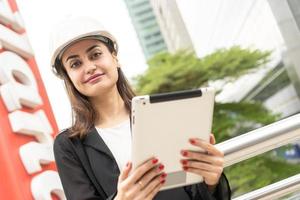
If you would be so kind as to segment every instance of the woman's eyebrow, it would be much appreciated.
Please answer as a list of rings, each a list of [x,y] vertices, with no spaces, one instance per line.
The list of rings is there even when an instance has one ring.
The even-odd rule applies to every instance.
[[[68,57],[65,62],[69,62],[67,61],[73,58],[80,57],[77,55],[72,55]]]
[[[86,50],[86,53],[90,52],[92,50],[97,47],[101,47],[98,45],[94,45],[90,47]]]
[[[98,45],[94,45],[90,47],[86,50],[86,54],[87,53],[91,51],[95,48],[97,47],[101,47]],[[70,59],[75,58],[80,56],[77,55],[72,55],[68,57],[65,62],[66,62]]]

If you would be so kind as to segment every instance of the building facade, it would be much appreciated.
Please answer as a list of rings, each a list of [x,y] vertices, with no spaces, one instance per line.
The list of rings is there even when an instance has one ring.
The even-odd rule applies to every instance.
[[[300,112],[300,60],[299,56],[300,50],[300,2],[296,0],[268,0],[269,7],[272,12],[278,28],[284,41],[284,45],[280,52],[280,56],[281,60],[274,69],[270,70],[264,77],[245,97],[245,99],[253,99],[261,101],[271,110],[275,113],[280,113],[283,118]]]
[[[125,0],[126,5],[130,16],[138,37],[145,56],[147,60],[157,53],[168,50],[167,48],[159,27],[151,5],[150,4],[149,0]]]
[[[225,1],[219,0],[210,0],[212,1],[198,0],[183,1],[177,0],[151,0],[155,13],[160,21],[162,31],[174,46],[178,40],[173,38],[184,38],[184,35],[189,38],[194,50],[198,57],[202,57],[207,55],[220,48],[228,48],[235,45],[238,45],[244,48],[248,48],[272,51],[271,60],[266,67],[255,72],[242,77],[235,82],[225,85],[222,92],[217,97],[217,101],[227,102],[256,99],[257,100],[262,100],[267,107],[277,113],[281,113],[282,117],[287,117],[300,111],[300,102],[298,93],[299,77],[294,75],[300,74],[300,68],[299,63],[296,59],[299,52],[296,47],[300,48],[299,29],[297,22],[299,20],[299,1],[295,0],[245,0],[241,1],[229,0]],[[286,21],[282,13],[289,13],[289,22]],[[287,25],[291,26],[286,31]],[[179,16],[180,20],[175,16]]]
[[[188,49],[186,50],[194,51],[193,43],[190,37],[189,33],[186,28],[186,24],[183,19],[177,4],[177,1],[173,0],[151,0],[151,3],[163,36],[166,42],[168,49],[168,51],[172,53],[178,50],[183,49]]]
[[[300,97],[300,56],[299,58],[300,52],[300,1],[296,0],[268,0],[269,4],[277,21],[278,26],[280,30],[284,40],[286,49],[283,53],[283,60],[285,64],[288,73],[296,90],[298,97]]]

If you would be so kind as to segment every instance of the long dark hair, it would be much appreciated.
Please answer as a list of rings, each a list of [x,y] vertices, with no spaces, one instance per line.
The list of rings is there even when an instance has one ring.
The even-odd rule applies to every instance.
[[[94,127],[95,123],[99,118],[99,113],[95,110],[93,106],[87,97],[79,92],[75,87],[72,82],[67,73],[61,61],[57,59],[54,66],[54,72],[59,78],[63,79],[66,89],[68,95],[71,103],[72,109],[72,125],[69,129],[69,137],[78,137],[82,139],[87,135],[88,131]],[[125,106],[130,114],[131,108],[131,100],[135,95],[129,83],[120,67],[118,67],[118,79],[116,84],[119,93],[125,104]],[[107,43],[102,41],[106,46],[111,54],[116,53],[113,43],[110,39]]]

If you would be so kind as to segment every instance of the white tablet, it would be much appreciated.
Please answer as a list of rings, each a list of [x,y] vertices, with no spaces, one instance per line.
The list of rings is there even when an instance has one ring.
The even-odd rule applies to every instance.
[[[183,91],[153,95],[137,96],[132,99],[132,117],[131,121],[132,129],[132,156],[133,168],[135,168],[153,156],[157,157],[165,166],[165,171],[168,175],[165,183],[161,190],[169,189],[190,184],[197,183],[202,181],[202,177],[191,173],[185,172],[182,168],[180,161],[183,158],[179,152],[183,149],[187,149],[199,151],[199,148],[192,146],[189,142],[189,138],[197,137],[209,142],[209,136],[211,132],[212,124],[215,92],[213,88],[202,88],[193,90]]]

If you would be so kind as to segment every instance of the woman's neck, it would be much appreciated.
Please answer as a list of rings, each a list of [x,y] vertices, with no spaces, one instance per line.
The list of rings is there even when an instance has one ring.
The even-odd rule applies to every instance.
[[[119,93],[117,89],[117,87],[114,87],[116,88],[112,90],[108,93],[103,94],[103,93],[97,97],[90,98],[91,101],[96,110],[99,114],[99,119],[95,122],[95,126],[104,128],[113,126],[120,123],[129,118],[129,114],[127,110],[124,102]]]

